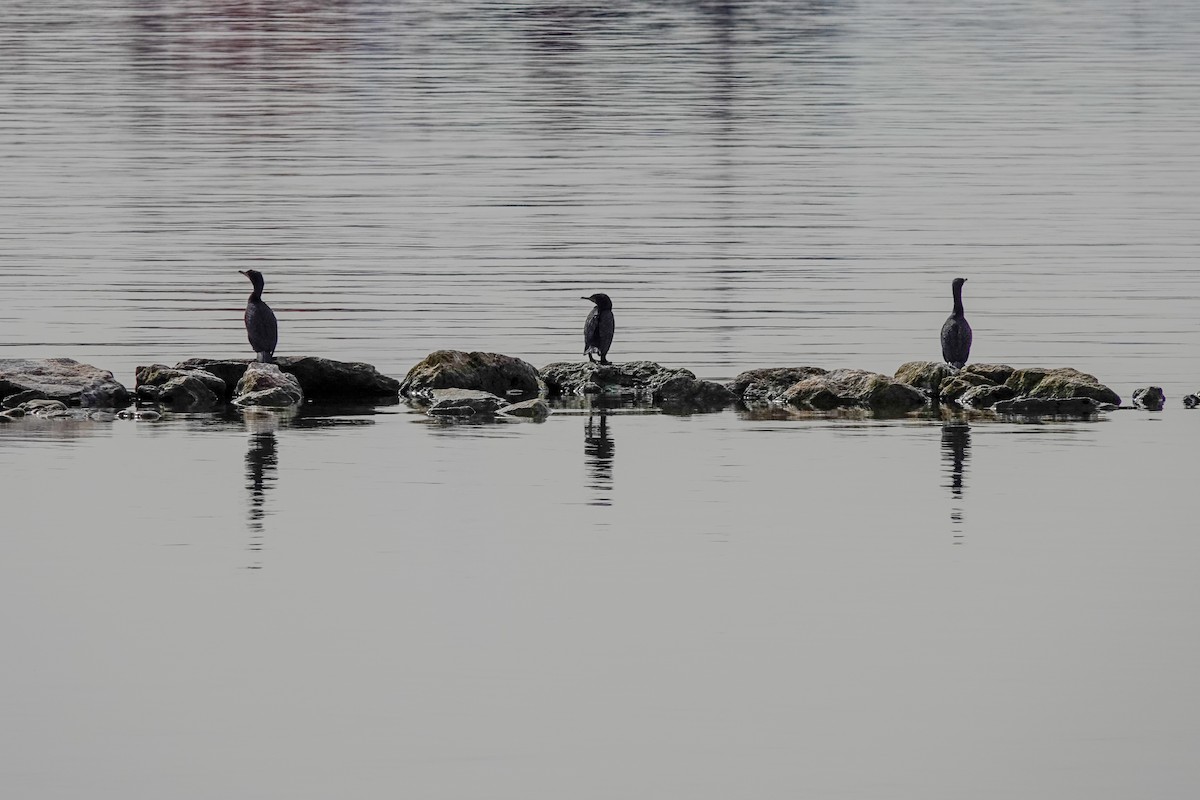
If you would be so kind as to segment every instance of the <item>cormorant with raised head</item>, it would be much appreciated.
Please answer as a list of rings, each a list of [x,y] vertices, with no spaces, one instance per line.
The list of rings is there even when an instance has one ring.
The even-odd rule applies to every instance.
[[[940,333],[943,357],[946,362],[955,369],[960,369],[967,363],[972,342],[972,330],[965,317],[962,296],[962,287],[967,279],[959,277],[953,281],[952,288],[954,302],[953,311],[944,324]]]
[[[607,354],[610,348],[615,330],[615,323],[612,311],[612,304],[608,295],[601,293],[597,293],[590,296],[580,298],[594,302],[595,306],[588,315],[584,328],[585,346],[584,352],[588,357],[590,362],[595,362],[594,355],[599,355],[601,365],[608,365]]]
[[[262,299],[264,279],[261,273],[255,270],[238,271],[252,281],[253,289],[247,303],[244,318],[249,342],[256,354],[258,362],[271,363],[278,340],[278,327],[275,315],[269,306]]]

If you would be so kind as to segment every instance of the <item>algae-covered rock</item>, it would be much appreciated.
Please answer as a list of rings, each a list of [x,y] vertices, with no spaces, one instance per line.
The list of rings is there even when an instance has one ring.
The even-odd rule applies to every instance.
[[[87,402],[93,404],[104,403],[108,408],[126,404],[130,398],[128,390],[116,380],[111,372],[67,358],[51,358],[47,359],[0,359],[0,399],[28,391],[34,391],[46,398],[59,400],[68,405],[82,405],[86,396]]]
[[[920,390],[884,375],[861,370],[841,369],[823,375],[809,377],[798,382],[788,389],[783,398],[788,404],[820,410],[830,410],[843,407],[862,407],[878,412],[905,412],[925,406],[926,397]]]
[[[1165,404],[1165,395],[1161,387],[1151,386],[1137,389],[1133,392],[1132,399],[1134,406],[1148,410],[1157,411],[1162,410]]]
[[[1071,368],[1048,369],[1034,368],[1016,369],[1005,383],[1022,397],[1054,399],[1089,398],[1101,404],[1120,404],[1120,397],[1108,387],[1102,384],[1093,376]]]
[[[934,396],[938,395],[940,387],[946,379],[957,372],[945,362],[917,361],[903,363],[894,373],[894,379],[899,382],[922,390]]]
[[[251,362],[235,389],[234,404],[241,406],[257,406],[281,408],[291,407],[301,404],[304,398],[303,391],[296,377],[281,370],[276,364]]]
[[[635,401],[682,407],[712,410],[724,407],[735,400],[734,393],[724,385],[711,381],[698,379],[690,370],[668,368],[651,361],[635,361],[622,364],[601,365],[588,362],[556,362],[542,368],[541,375],[550,396],[571,395],[599,395]]]
[[[411,368],[399,388],[400,394],[411,397],[429,396],[431,390],[455,388],[479,390],[502,396],[514,391],[524,395],[536,395],[540,390],[538,370],[529,363],[514,357],[493,353],[440,350],[430,354],[418,364]]]
[[[733,381],[726,385],[731,392],[745,402],[772,402],[781,400],[785,392],[793,385],[803,379],[827,374],[828,370],[813,366],[762,368],[740,372]]]
[[[1045,397],[1023,397],[994,403],[993,410],[1000,414],[1028,416],[1089,416],[1102,409],[1103,404],[1090,397],[1053,398]]]

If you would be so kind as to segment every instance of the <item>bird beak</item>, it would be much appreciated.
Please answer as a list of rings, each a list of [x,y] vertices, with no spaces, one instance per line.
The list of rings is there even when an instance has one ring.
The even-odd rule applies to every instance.
[[[582,295],[580,299],[589,300],[590,302],[591,298],[589,297],[583,296]]]
[[[239,270],[238,272],[244,276],[246,275],[246,271]]]

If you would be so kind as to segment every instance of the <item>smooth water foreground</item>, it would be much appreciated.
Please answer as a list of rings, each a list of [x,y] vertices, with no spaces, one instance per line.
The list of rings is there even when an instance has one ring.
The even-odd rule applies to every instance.
[[[237,269],[260,268],[281,323],[280,352],[369,361],[396,377],[437,347],[493,350],[544,363],[578,357],[586,294],[607,290],[616,303],[615,361],[648,358],[722,380],[748,367],[803,364],[891,371],[904,360],[935,358],[952,277],[963,275],[977,361],[1083,368],[1128,398],[1139,385],[1164,386],[1169,408],[1032,424],[983,417],[885,420],[739,414],[558,413],[542,424],[444,425],[402,406],[306,409],[301,416],[169,415],[159,423],[26,421],[0,426],[0,793],[7,797],[465,797],[1190,798],[1199,782],[1200,702],[1190,476],[1199,417],[1179,405],[1198,381],[1200,150],[1200,7],[1192,4],[745,3],[485,4],[13,1],[0,10],[0,357],[70,356],[113,370],[129,384],[137,364],[249,354],[239,317],[249,286]]]

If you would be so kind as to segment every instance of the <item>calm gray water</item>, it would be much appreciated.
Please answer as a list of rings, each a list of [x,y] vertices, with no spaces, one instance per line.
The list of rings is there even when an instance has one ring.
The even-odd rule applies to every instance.
[[[1140,385],[1165,387],[1167,412],[1119,412],[1093,422],[1024,424],[975,418],[891,420],[561,413],[541,425],[442,426],[404,407],[308,410],[296,419],[175,415],[157,423],[25,422],[0,428],[0,719],[0,793],[19,798],[393,797],[450,798],[1191,798],[1200,779],[1200,650],[1190,633],[1197,601],[1190,473],[1200,417],[1182,410],[1180,395],[1200,388],[1196,310],[1200,305],[1200,6],[1190,3],[467,3],[11,0],[0,6],[0,357],[66,355],[113,370],[129,384],[137,364],[249,354],[239,316],[249,287],[237,269],[260,268],[282,326],[279,352],[368,361],[398,377],[429,351],[445,347],[502,351],[540,364],[578,357],[586,293],[608,291],[618,320],[615,360],[649,358],[720,380],[748,367],[807,364],[891,371],[904,360],[934,358],[952,277],[963,275],[977,361],[1084,368],[1127,397]]]

